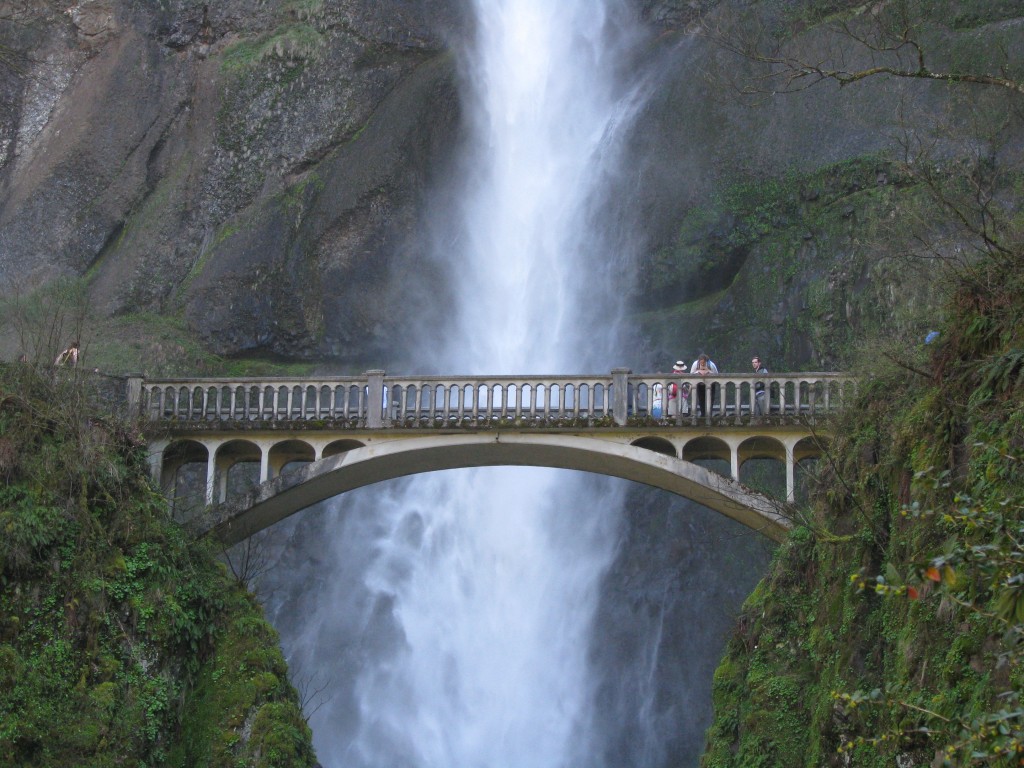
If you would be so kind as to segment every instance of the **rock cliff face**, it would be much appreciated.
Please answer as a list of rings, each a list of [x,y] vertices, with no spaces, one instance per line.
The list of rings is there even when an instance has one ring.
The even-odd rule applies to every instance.
[[[23,0],[4,5],[0,33],[0,293],[25,292],[63,275],[87,284],[91,308],[101,318],[142,313],[175,319],[205,350],[220,355],[368,365],[393,361],[402,329],[431,322],[419,294],[443,295],[446,280],[424,255],[430,211],[437,209],[461,134],[450,42],[466,32],[459,0],[360,2],[230,0],[222,3],[83,0],[72,6]],[[901,243],[865,248],[867,233],[908,206],[897,176],[883,158],[913,112],[936,112],[944,100],[943,86],[878,79],[846,89],[826,85],[794,98],[745,100],[732,87],[757,78],[750,63],[727,53],[708,33],[730,23],[731,3],[638,0],[634,9],[651,23],[652,39],[637,67],[648,69],[649,106],[632,142],[633,159],[620,184],[623,204],[645,223],[637,322],[644,341],[631,365],[643,366],[706,346],[726,365],[739,365],[754,346],[779,364],[827,367],[841,363],[846,343],[870,329],[872,317],[898,321],[901,274],[883,272],[869,251],[899,250]],[[952,43],[963,49],[979,36],[996,34],[1009,53],[1021,47],[1012,12],[996,8],[988,24],[960,9]],[[766,10],[768,23],[797,26],[810,23],[796,7]],[[940,136],[948,153],[971,140],[962,127]],[[811,27],[799,44],[811,53],[828,45]],[[756,320],[734,323],[738,307]],[[867,280],[875,289],[866,297],[856,287]]]
[[[4,5],[0,35],[0,293],[23,293],[63,275],[87,284],[91,308],[99,317],[153,315],[175,319],[209,352],[226,356],[331,361],[352,366],[393,360],[402,329],[424,321],[420,292],[443,296],[446,280],[424,255],[430,211],[437,208],[461,137],[451,42],[466,31],[459,0],[230,2],[85,0],[72,5],[22,0]],[[816,367],[836,364],[835,337],[815,331],[841,316],[856,336],[858,308],[847,294],[872,266],[857,245],[867,221],[890,212],[872,205],[895,186],[884,161],[850,172],[845,165],[888,148],[907,109],[933,106],[936,90],[878,81],[843,90],[824,86],[799,99],[776,99],[752,108],[726,86],[753,73],[705,34],[695,34],[701,13],[714,24],[729,17],[730,3],[638,0],[634,11],[648,19],[653,38],[643,55],[652,97],[632,143],[633,161],[621,182],[623,204],[644,222],[638,321],[645,343],[630,364],[641,366],[726,339],[761,348],[775,360]],[[765,323],[800,317],[807,342],[794,349]],[[724,320],[754,302],[761,330]],[[804,267],[798,281],[779,265],[796,261]],[[873,306],[891,315],[897,304],[873,300]],[[810,50],[823,43],[810,34],[804,44]],[[818,302],[829,284],[834,301]],[[791,8],[786,23],[801,21]],[[724,349],[718,362],[733,363]]]
[[[384,277],[416,256],[410,240],[431,174],[443,172],[458,120],[450,60],[442,36],[459,22],[450,2],[327,3],[309,0],[272,4],[249,2],[160,4],[122,0],[86,0],[67,9],[62,3],[9,3],[0,24],[0,99],[0,277],[5,293],[32,288],[60,276],[87,277],[94,308],[106,315],[143,311],[181,315],[213,352],[346,357],[354,347],[371,347],[385,313]]]

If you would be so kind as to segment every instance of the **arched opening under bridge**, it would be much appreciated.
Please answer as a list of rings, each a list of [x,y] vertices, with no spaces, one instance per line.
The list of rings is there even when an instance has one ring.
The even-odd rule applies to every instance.
[[[211,532],[227,545],[234,544],[315,503],[356,488],[391,479],[426,472],[472,467],[510,465],[561,468],[614,476],[663,489],[698,502],[778,541],[791,528],[781,504],[726,477],[665,452],[665,446],[659,443],[650,447],[566,434],[536,433],[465,433],[387,440],[363,447],[352,447],[264,483],[243,499],[211,508],[192,527],[198,535]],[[716,459],[724,446],[708,444],[696,454]]]

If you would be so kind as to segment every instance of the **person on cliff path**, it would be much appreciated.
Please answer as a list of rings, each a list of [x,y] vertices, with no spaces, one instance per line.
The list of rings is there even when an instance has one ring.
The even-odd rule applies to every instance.
[[[704,376],[717,375],[719,372],[715,363],[711,361],[708,355],[702,352],[691,367],[690,371],[692,375]],[[699,416],[704,416],[706,409],[706,399],[707,389],[705,384],[699,383],[697,386],[697,407]],[[712,393],[712,400],[714,400],[715,390],[713,386]],[[712,401],[711,408],[715,405]]]
[[[760,380],[754,383],[754,407],[753,411],[755,416],[764,416],[767,412],[765,394],[765,382]],[[762,364],[760,357],[755,355],[752,359],[752,365],[754,373],[760,376],[767,376],[769,372],[767,368]]]
[[[75,340],[64,350],[57,356],[54,365],[58,367],[64,366],[71,367],[76,367],[79,359],[79,353],[80,345],[79,341]]]

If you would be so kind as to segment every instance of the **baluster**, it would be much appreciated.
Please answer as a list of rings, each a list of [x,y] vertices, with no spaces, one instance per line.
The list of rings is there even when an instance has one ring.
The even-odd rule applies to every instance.
[[[425,406],[424,400],[426,391],[429,387],[421,382],[417,387],[417,391],[415,397],[415,408],[413,414],[413,425],[417,427],[424,412]]]

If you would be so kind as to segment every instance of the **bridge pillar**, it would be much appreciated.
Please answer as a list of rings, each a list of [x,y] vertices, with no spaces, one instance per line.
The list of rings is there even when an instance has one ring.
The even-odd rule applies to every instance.
[[[365,373],[368,379],[367,400],[366,425],[368,429],[383,428],[383,424],[384,370],[370,370]]]
[[[786,498],[788,503],[795,503],[795,469],[794,448],[792,443],[787,441],[785,448],[786,454],[785,464],[786,468],[786,486],[787,484]]]
[[[267,482],[270,478],[270,469],[269,460],[270,446],[261,446],[260,471],[260,483]]]
[[[615,368],[611,370],[613,395],[612,410],[615,425],[624,426],[628,423],[629,395],[628,375],[633,372],[628,368]]]
[[[211,448],[209,450],[207,466],[207,474],[205,496],[205,502],[207,506],[213,505],[214,501],[216,470],[216,450]]]
[[[134,418],[141,415],[141,401],[143,381],[143,377],[139,374],[132,374],[127,377],[127,387],[126,391],[129,417]]]
[[[740,482],[738,445],[734,444],[730,444],[731,477],[735,481]]]

